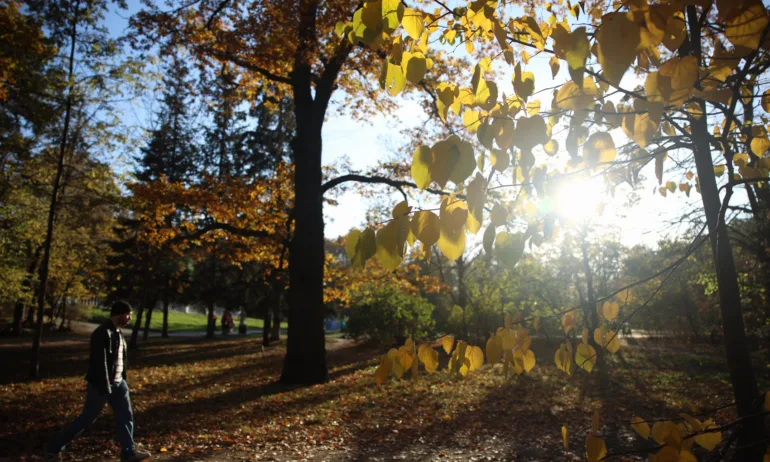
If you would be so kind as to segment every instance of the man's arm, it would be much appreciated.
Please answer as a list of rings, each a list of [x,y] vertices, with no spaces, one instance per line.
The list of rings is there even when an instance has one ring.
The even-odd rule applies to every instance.
[[[94,372],[94,384],[101,395],[107,395],[110,393],[109,378],[109,373],[107,359],[107,350],[105,347],[105,333],[103,329],[98,329],[91,335],[90,356],[91,367]]]

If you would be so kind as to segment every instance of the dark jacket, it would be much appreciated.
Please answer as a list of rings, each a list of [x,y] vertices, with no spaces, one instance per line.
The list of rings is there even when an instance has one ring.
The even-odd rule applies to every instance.
[[[110,385],[114,376],[118,351],[120,341],[123,345],[123,367],[122,378],[126,380],[127,360],[127,347],[125,341],[120,333],[114,326],[111,320],[107,320],[94,330],[91,336],[90,343],[90,352],[88,372],[87,373],[85,379],[96,387],[100,394],[108,394],[112,391]]]

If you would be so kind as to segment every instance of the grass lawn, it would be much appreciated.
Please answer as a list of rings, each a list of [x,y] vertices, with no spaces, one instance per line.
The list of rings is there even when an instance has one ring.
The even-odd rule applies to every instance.
[[[169,311],[169,332],[200,332],[206,330],[206,316],[202,314],[189,314]],[[109,312],[98,308],[91,309],[88,322],[101,323],[109,317]],[[162,311],[154,311],[152,315],[150,329],[154,331],[158,331],[162,330],[163,315]],[[262,329],[264,324],[262,319],[247,317],[246,322],[249,329]],[[219,317],[217,320],[217,330],[222,329]],[[281,329],[287,328],[287,323],[281,322]],[[238,320],[236,317],[236,325],[235,330],[237,333]],[[133,314],[136,315],[136,310]]]

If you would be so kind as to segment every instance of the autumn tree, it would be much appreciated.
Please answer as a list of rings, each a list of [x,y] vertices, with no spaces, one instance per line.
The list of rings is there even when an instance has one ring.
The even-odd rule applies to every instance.
[[[426,246],[437,242],[442,251],[458,258],[465,246],[466,232],[478,232],[488,207],[493,221],[484,233],[498,258],[513,264],[522,257],[527,240],[548,235],[556,222],[548,209],[557,182],[582,171],[617,183],[633,176],[633,170],[654,160],[659,173],[668,156],[681,166],[682,181],[665,178],[660,194],[700,192],[716,271],[728,363],[740,425],[736,432],[736,460],[760,460],[764,452],[762,404],[747,346],[739,287],[725,216],[734,192],[744,188],[751,203],[758,190],[765,190],[768,174],[766,132],[758,117],[751,115],[761,98],[761,79],[766,70],[767,11],[761,2],[698,2],[676,1],[652,4],[639,0],[615,3],[549,4],[545,9],[516,17],[521,12],[494,1],[479,1],[454,8],[436,1],[436,13],[394,5],[392,11],[403,27],[391,30],[385,2],[366,2],[349,23],[339,24],[340,34],[380,50],[383,43],[392,44],[383,67],[383,87],[399,91],[407,81],[419,84],[428,66],[423,54],[428,34],[441,29],[440,42],[456,43],[459,36],[470,53],[479,50],[470,87],[448,75],[435,103],[440,115],[456,114],[496,160],[506,158],[498,172],[514,180],[511,184],[477,160],[471,145],[456,135],[422,145],[413,154],[412,176],[419,187],[455,185],[457,195],[442,199],[438,215],[402,203],[393,208],[392,221],[366,241],[359,237],[361,260],[374,256],[386,267],[395,267],[402,258],[410,230]],[[532,55],[549,56],[554,78],[563,65],[569,72],[569,80],[555,87],[549,110],[534,98],[537,78],[526,68]],[[608,294],[588,295],[590,309],[599,302],[600,316],[616,330],[623,323],[617,302],[608,301],[616,294],[626,294],[619,288]],[[513,347],[512,367],[517,368],[517,348],[523,371],[531,367],[525,332],[506,340],[512,321],[502,328],[502,342]],[[573,362],[589,371],[598,353],[589,343],[586,327]],[[501,84],[488,76],[495,66],[507,68],[515,95],[501,98]],[[602,441],[595,436],[595,426],[587,441],[589,459],[597,460],[607,454]],[[475,350],[460,342],[453,370],[464,370],[463,355],[477,365]],[[487,192],[504,188],[512,191],[510,198],[489,208]],[[657,438],[662,454],[688,454],[690,445],[666,445]],[[565,333],[575,332],[574,309],[563,310]],[[558,366],[574,353],[568,340],[556,355]],[[617,337],[602,328],[595,336],[609,348]],[[494,223],[494,207],[500,205],[507,211],[504,223]],[[699,234],[685,252],[690,252],[703,242]],[[558,129],[567,131],[566,140],[554,139]],[[714,174],[728,173],[719,187]],[[633,64],[638,76],[625,75]]]

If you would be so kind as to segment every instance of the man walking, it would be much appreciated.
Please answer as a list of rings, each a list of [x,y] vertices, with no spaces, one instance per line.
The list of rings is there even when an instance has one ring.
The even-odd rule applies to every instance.
[[[91,423],[95,421],[106,403],[110,404],[115,415],[117,434],[121,447],[121,462],[140,461],[150,458],[150,454],[135,449],[133,437],[133,416],[126,379],[127,358],[125,341],[119,329],[131,321],[131,307],[126,301],[117,301],[112,305],[109,319],[94,330],[90,340],[90,354],[88,370],[86,377],[87,390],[84,408],[79,417],[73,422],[61,430],[54,439],[45,446],[45,461],[61,461],[60,452]]]

